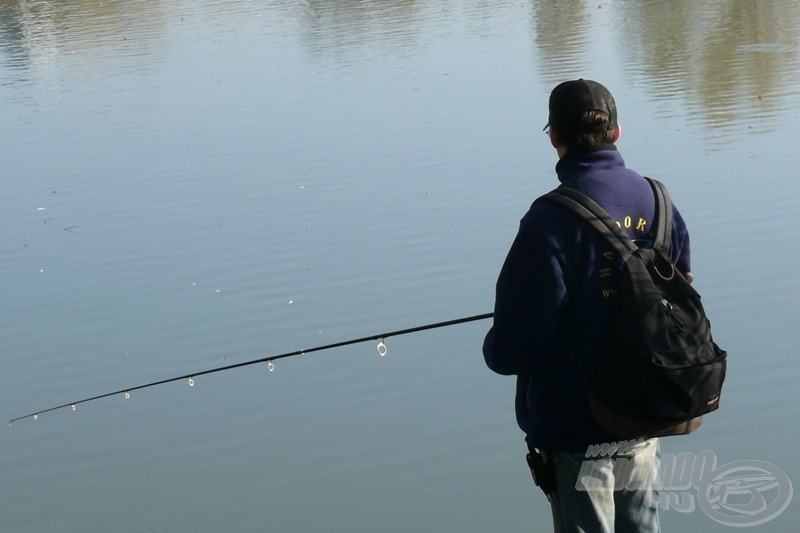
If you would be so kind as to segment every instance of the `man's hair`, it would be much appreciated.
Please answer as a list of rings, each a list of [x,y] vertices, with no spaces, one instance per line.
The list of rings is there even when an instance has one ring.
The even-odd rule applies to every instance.
[[[616,128],[610,130],[604,131],[585,133],[563,132],[556,130],[558,137],[558,141],[563,144],[569,149],[583,148],[600,144],[611,144],[615,142]],[[591,110],[582,114],[579,120],[578,125],[575,129],[582,131],[587,131],[608,124],[610,120],[609,114],[605,112],[596,110]]]

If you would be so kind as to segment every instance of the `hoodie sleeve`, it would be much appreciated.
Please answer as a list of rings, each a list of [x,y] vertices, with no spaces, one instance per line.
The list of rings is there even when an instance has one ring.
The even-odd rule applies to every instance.
[[[518,233],[505,260],[496,285],[496,295],[493,325],[484,339],[483,352],[486,363],[491,370],[504,375],[525,374],[535,367],[537,360],[548,354],[554,340],[561,310],[566,302],[566,292],[563,270],[563,258],[555,243],[535,231],[536,225],[527,215],[521,223]]]

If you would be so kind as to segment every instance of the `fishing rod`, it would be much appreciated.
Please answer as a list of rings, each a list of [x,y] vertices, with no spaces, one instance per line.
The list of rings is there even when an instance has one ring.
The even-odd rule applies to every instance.
[[[269,356],[173,377],[86,398],[51,407],[9,420],[9,426],[17,421],[29,418],[37,419],[42,414],[62,409],[69,408],[76,410],[77,405],[117,395],[123,395],[126,399],[130,398],[130,392],[182,380],[187,380],[190,386],[194,386],[194,378],[201,376],[266,362],[270,371],[274,370],[273,361],[280,359],[351,345],[364,342],[378,340],[377,350],[379,355],[383,357],[387,352],[387,348],[384,342],[387,338],[470,322],[492,318],[495,313],[487,313],[455,319],[362,337]]]

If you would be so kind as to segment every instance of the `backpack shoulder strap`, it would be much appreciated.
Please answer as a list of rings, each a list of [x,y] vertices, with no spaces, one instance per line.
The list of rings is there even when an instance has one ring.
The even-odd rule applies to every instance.
[[[541,199],[557,203],[570,209],[580,216],[593,227],[601,233],[620,255],[623,262],[628,260],[637,247],[632,241],[619,227],[602,207],[589,197],[576,190],[562,186],[544,195]]]
[[[666,257],[670,257],[671,239],[673,220],[672,206],[669,194],[665,186],[658,180],[647,177],[646,178],[653,189],[656,199],[656,212],[655,216],[656,222],[656,233],[653,247],[662,251]]]
[[[569,208],[580,216],[601,233],[613,246],[625,262],[638,248],[634,242],[627,236],[602,207],[589,197],[576,190],[562,186],[544,195],[542,199],[554,202]],[[656,229],[653,248],[662,251],[666,257],[670,256],[672,225],[673,220],[671,200],[666,188],[660,181],[650,178],[646,178],[654,192],[656,205],[655,218]]]

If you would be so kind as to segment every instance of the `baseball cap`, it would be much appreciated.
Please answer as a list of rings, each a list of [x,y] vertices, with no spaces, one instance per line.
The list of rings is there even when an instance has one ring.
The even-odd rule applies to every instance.
[[[557,131],[570,134],[592,133],[613,130],[617,124],[617,113],[615,101],[608,89],[598,82],[582,79],[567,81],[556,86],[551,93],[549,100],[549,120],[544,130],[551,126]],[[597,125],[588,129],[581,129],[579,125],[581,118],[586,111],[599,111],[607,113],[609,117],[609,122]]]

